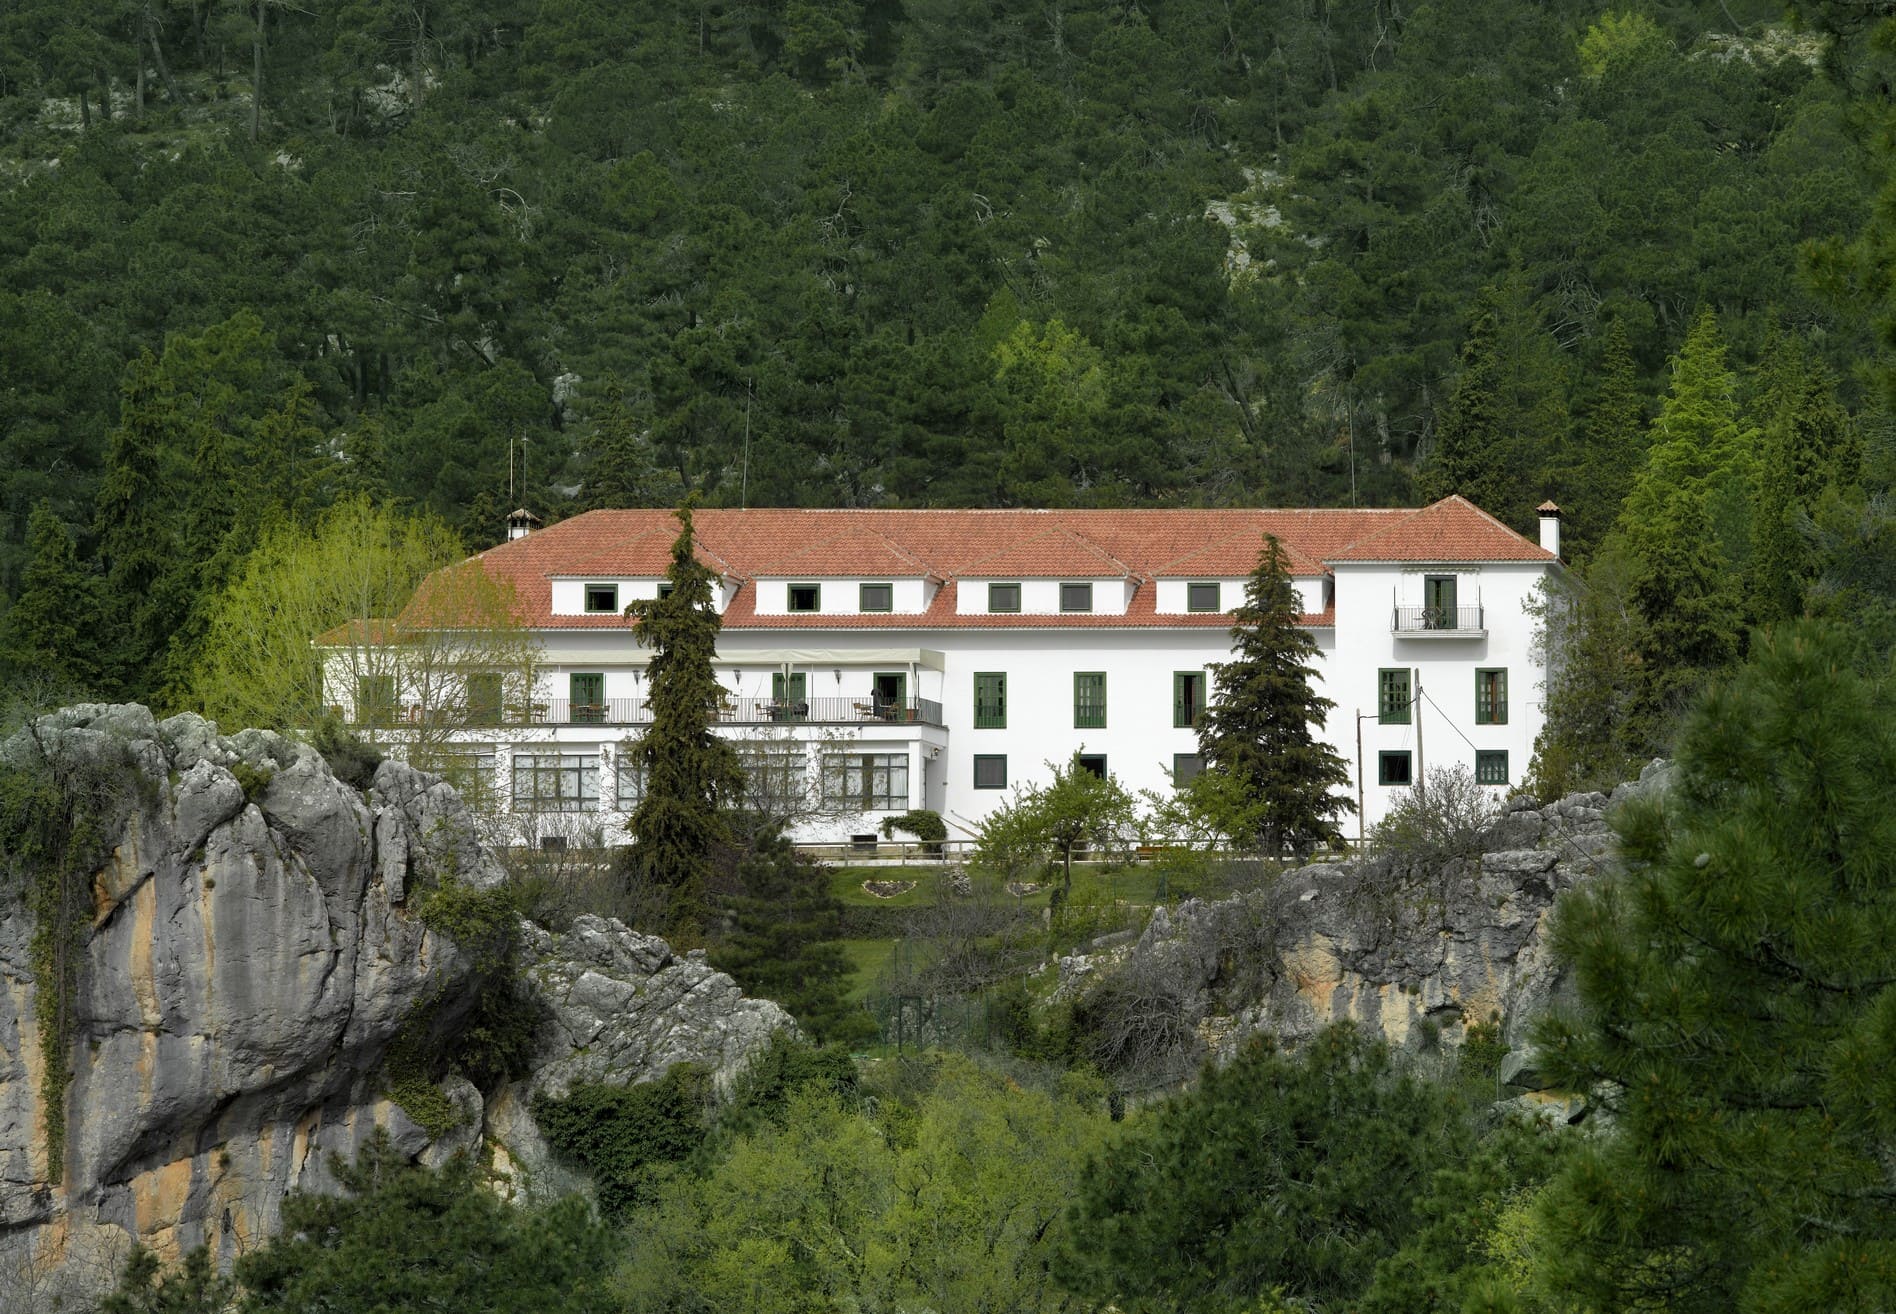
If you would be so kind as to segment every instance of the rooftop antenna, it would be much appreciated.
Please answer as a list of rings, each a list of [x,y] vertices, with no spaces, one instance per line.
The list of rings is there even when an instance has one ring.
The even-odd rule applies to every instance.
[[[746,385],[746,400],[744,438],[740,496],[740,509],[747,509],[748,465],[750,446],[750,433],[752,390],[752,381],[747,376]]]

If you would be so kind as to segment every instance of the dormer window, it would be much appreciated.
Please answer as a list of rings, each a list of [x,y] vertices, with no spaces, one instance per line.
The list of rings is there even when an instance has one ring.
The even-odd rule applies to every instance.
[[[992,613],[1018,613],[1021,608],[1021,585],[1017,582],[1000,583],[994,582],[988,585],[988,611]]]
[[[812,613],[820,610],[820,585],[813,583],[795,583],[787,585],[787,600],[786,611],[793,613]]]
[[[1060,584],[1060,608],[1062,612],[1084,613],[1093,611],[1093,586],[1091,582],[1068,582]]]
[[[1187,585],[1187,611],[1193,613],[1215,613],[1221,611],[1221,590],[1219,581],[1207,581],[1205,582],[1192,582]]]
[[[613,583],[588,583],[584,590],[584,611],[590,614],[612,614],[619,612],[618,593],[618,585]]]
[[[859,608],[862,613],[887,613],[893,611],[893,584],[884,582],[874,583],[861,583]]]

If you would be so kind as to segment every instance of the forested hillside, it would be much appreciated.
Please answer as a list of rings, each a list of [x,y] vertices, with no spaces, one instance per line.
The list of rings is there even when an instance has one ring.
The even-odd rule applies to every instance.
[[[1767,357],[1791,348],[1878,455],[1887,422],[1869,376],[1883,296],[1872,221],[1888,58],[1817,6],[1800,29],[1770,0],[1659,4],[1621,15],[1575,0],[1340,5],[1318,0],[1023,4],[1010,0],[685,0],[211,5],[194,0],[12,0],[0,9],[0,337],[0,592],[15,598],[34,552],[52,560],[82,620],[72,683],[156,699],[192,664],[193,614],[271,517],[303,518],[348,490],[435,512],[484,547],[513,503],[550,517],[596,505],[669,504],[690,488],[721,504],[926,505],[1396,502],[1456,487],[1521,524],[1550,493],[1569,509],[1569,545],[1585,556],[1611,523],[1695,315],[1713,312],[1741,423],[1759,428]]]

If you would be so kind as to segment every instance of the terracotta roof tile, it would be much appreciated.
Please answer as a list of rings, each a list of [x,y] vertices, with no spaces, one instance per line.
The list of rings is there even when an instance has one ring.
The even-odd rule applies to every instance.
[[[956,571],[959,575],[989,578],[1047,578],[1051,577],[1080,578],[1124,577],[1131,573],[1123,562],[1068,528],[1055,526],[968,563]]]
[[[1229,625],[1225,615],[1156,616],[1148,585],[1137,588],[1129,615],[955,615],[955,577],[1086,578],[1198,574],[1249,574],[1262,533],[1273,533],[1282,541],[1298,575],[1322,574],[1321,563],[1388,560],[1553,561],[1552,556],[1458,497],[1421,509],[894,510],[708,509],[695,513],[700,560],[743,584],[724,620],[729,627],[783,629],[1182,626]],[[477,557],[487,570],[512,582],[522,617],[530,626],[580,629],[626,627],[620,615],[551,615],[550,577],[588,574],[651,577],[662,575],[677,528],[672,512],[656,509],[591,511],[495,547]],[[947,581],[924,616],[896,614],[758,616],[748,581],[797,561],[794,573],[819,576],[826,568],[857,573],[851,555],[867,548],[881,555],[876,574],[893,574],[897,560]]]
[[[1553,561],[1556,557],[1458,495],[1453,495],[1412,513],[1399,522],[1326,557],[1330,563],[1429,561],[1454,562]]]
[[[931,574],[927,565],[882,534],[863,527],[850,525],[838,533],[793,551],[747,572],[753,577],[785,578],[800,577],[924,577]]]

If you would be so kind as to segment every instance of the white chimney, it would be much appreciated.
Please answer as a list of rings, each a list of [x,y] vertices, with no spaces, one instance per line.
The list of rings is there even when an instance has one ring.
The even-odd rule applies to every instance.
[[[1560,509],[1552,500],[1543,502],[1537,509],[1539,516],[1539,538],[1541,547],[1558,559],[1560,555]]]
[[[507,516],[507,536],[509,541],[525,537],[531,532],[534,525],[541,523],[540,518],[524,508],[517,508]]]

